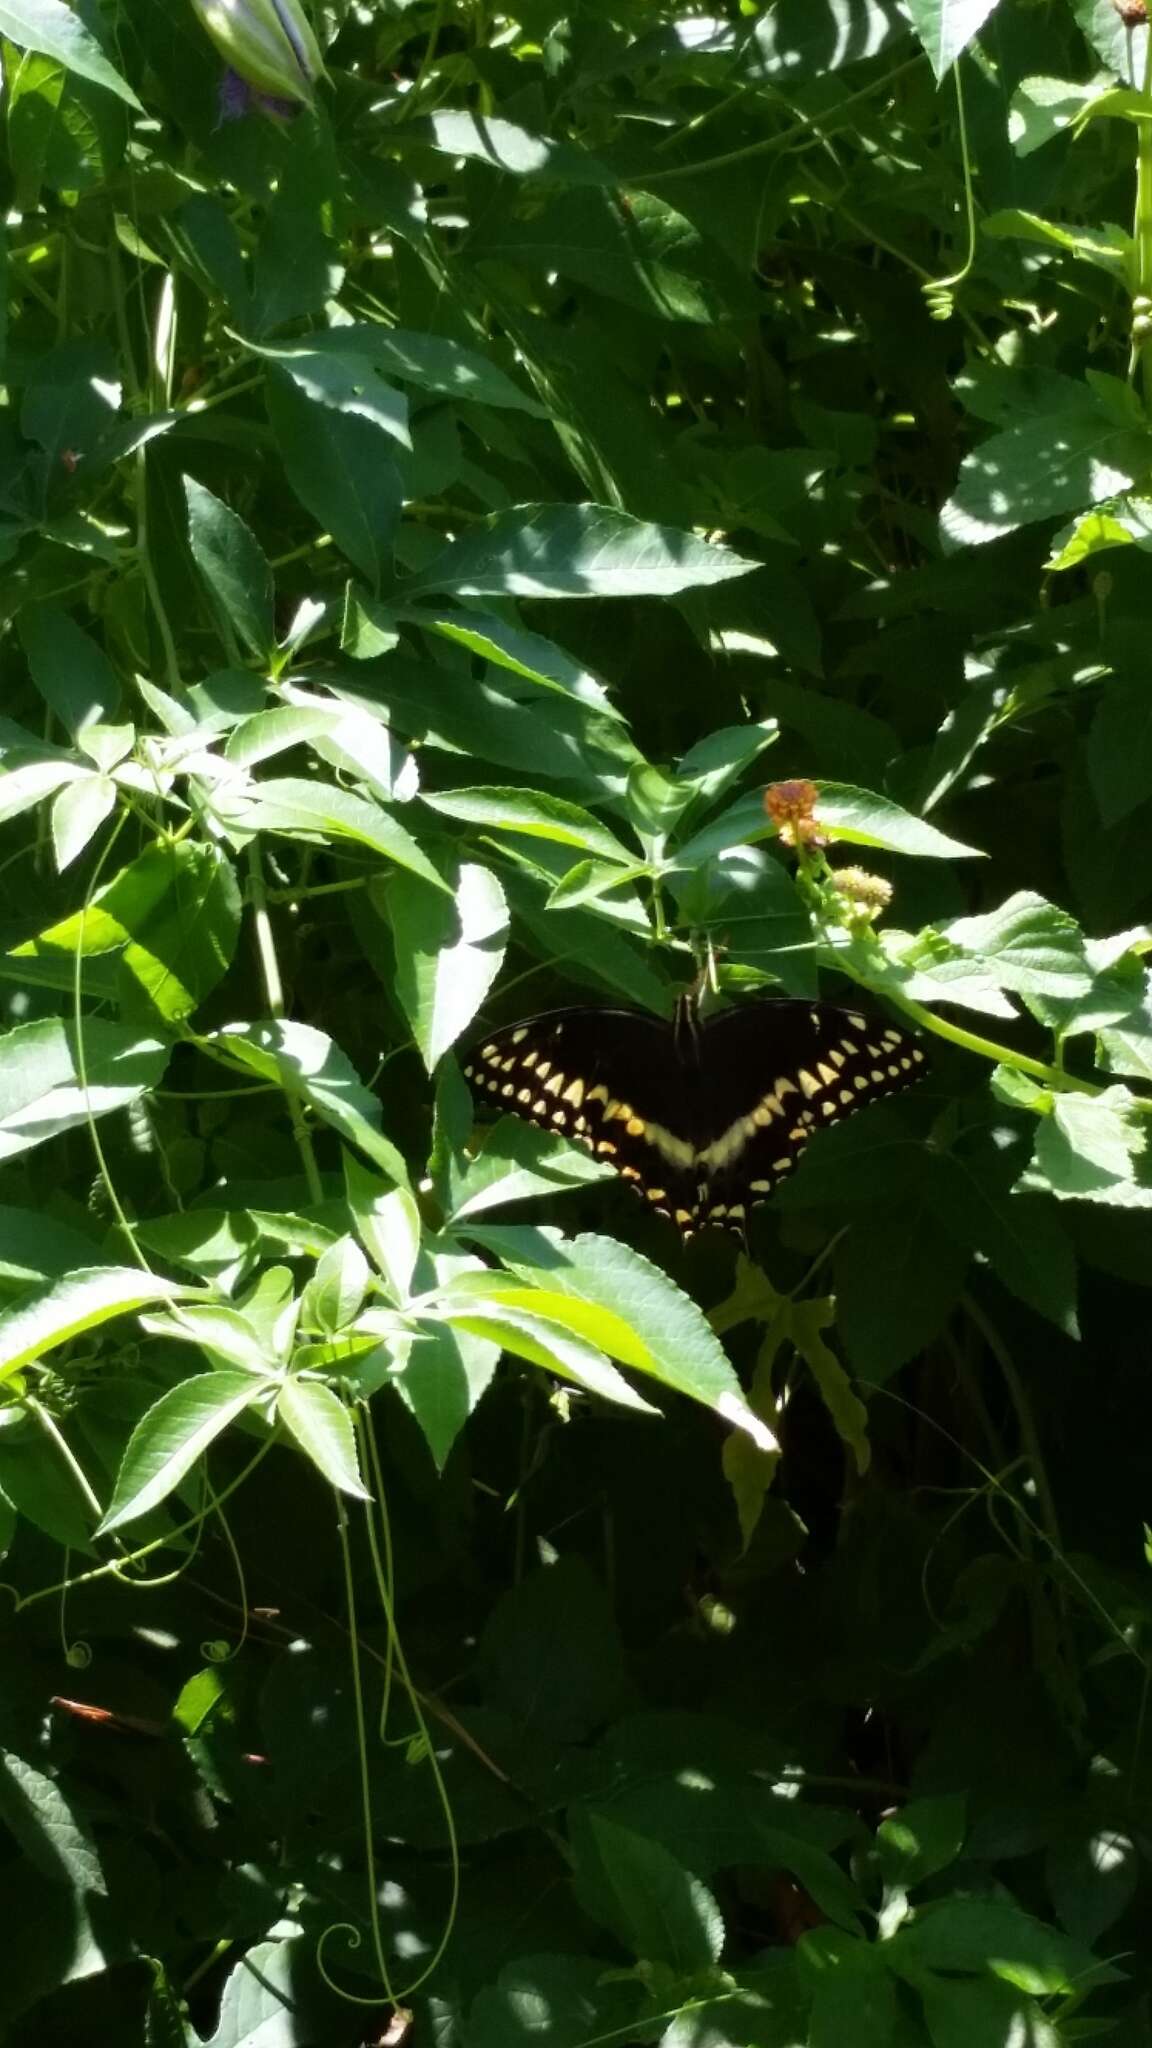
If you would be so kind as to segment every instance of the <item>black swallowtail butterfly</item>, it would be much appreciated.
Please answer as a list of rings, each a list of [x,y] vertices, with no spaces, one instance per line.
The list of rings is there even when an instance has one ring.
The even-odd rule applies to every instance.
[[[796,1163],[812,1132],[916,1081],[924,1071],[924,1053],[908,1034],[884,1020],[825,1003],[776,998],[753,999],[700,1018],[695,996],[681,998],[673,1024],[640,1010],[582,1006],[553,1010],[495,1031],[473,1051],[464,1072],[483,1100],[579,1143],[613,1167],[686,1237],[712,1222],[742,1233],[748,1208],[768,1199]]]

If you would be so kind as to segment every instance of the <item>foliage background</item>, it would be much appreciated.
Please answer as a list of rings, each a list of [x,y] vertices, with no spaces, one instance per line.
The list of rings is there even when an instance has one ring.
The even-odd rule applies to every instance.
[[[4,2040],[262,2048],[383,2041],[397,2002],[437,2047],[980,2048],[1149,2039],[1147,1163],[1152,476],[1152,122],[1146,29],[1097,0],[777,0],[775,7],[332,0],[315,11],[328,76],[292,118],[221,102],[221,63],[190,5],[4,3],[6,277],[0,511],[4,621],[0,879],[0,1546],[0,1882]],[[918,1019],[934,1056],[928,1085],[820,1137],[741,1258],[713,1235],[685,1251],[581,1156],[510,1121],[478,1134],[452,1048],[489,1022],[585,994],[667,1010],[698,933],[716,941],[727,988],[866,989]],[[765,782],[813,777],[830,845],[795,858],[764,813]],[[877,925],[827,863],[892,885]]]

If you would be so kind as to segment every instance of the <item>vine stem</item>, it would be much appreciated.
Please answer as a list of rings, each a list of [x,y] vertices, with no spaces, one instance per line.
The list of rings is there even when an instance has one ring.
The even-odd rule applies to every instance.
[[[1021,1443],[1031,1470],[1044,1527],[1051,1550],[1058,1556],[1063,1556],[1063,1545],[1056,1508],[1029,1399],[1014,1359],[985,1312],[970,1293],[965,1292],[960,1299],[963,1311],[980,1335],[994,1359],[1008,1391],[1017,1420]]]
[[[1136,271],[1135,297],[1152,297],[1152,123],[1142,119],[1137,122],[1137,186],[1134,221],[1134,236]],[[1152,403],[1152,337],[1140,329],[1141,339],[1134,334],[1130,375],[1134,378],[1138,367],[1142,368],[1145,400]],[[1141,90],[1146,98],[1152,90],[1152,33],[1149,33]]]
[[[631,182],[644,187],[717,170],[781,149],[810,133],[812,124],[807,120],[800,120],[776,134],[709,159],[633,174]],[[923,53],[919,53],[877,81],[849,96],[819,117],[825,127],[830,120],[843,114],[926,61]]]
[[[1099,1085],[1067,1075],[1062,1070],[974,1033],[939,1016],[912,999],[886,987],[883,992],[886,998],[911,1018],[936,1035],[982,1057],[1029,1075],[1054,1091],[1099,1095],[1105,1092]]]
[[[283,986],[270,916],[259,844],[254,840],[248,848],[248,894],[253,913],[256,941],[269,1013],[275,1021],[283,1020],[285,1013]],[[311,1202],[318,1203],[323,1199],[323,1189],[310,1133],[305,1121],[299,1093],[289,1081],[284,1090],[295,1140],[300,1154]]]

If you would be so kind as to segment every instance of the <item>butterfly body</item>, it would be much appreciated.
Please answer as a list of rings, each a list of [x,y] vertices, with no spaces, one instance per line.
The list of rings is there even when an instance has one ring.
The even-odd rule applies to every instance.
[[[925,1056],[911,1037],[885,1020],[831,1004],[761,997],[700,1017],[694,999],[684,998],[672,1023],[640,1010],[583,1005],[544,1013],[493,1032],[473,1051],[464,1072],[482,1100],[577,1142],[613,1167],[686,1237],[710,1222],[743,1232],[748,1208],[766,1200],[794,1168],[813,1131],[919,1079]]]

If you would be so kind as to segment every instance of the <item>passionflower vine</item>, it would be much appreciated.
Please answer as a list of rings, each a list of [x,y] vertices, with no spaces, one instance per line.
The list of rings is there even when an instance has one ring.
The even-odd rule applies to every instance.
[[[324,75],[323,57],[299,0],[190,0],[196,14],[231,71],[259,95],[291,104],[312,104],[314,84]]]

